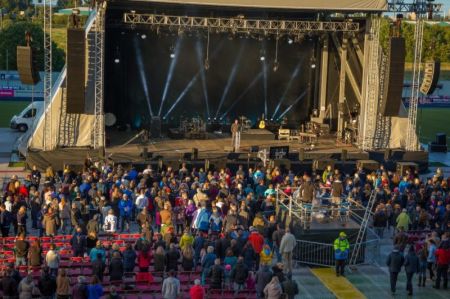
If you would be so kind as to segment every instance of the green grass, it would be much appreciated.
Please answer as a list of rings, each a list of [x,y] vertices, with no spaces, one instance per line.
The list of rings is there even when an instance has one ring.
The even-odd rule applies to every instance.
[[[52,38],[53,42],[55,42],[57,46],[65,51],[66,51],[67,33],[67,27],[64,25],[54,25],[54,26],[52,29]]]
[[[420,142],[427,143],[435,140],[436,133],[446,133],[447,137],[447,144],[450,140],[450,108],[419,108],[418,111],[417,126],[419,134]]]
[[[30,102],[26,101],[0,101],[0,127],[9,127],[10,125],[10,121],[13,115],[15,115],[22,111],[26,106],[30,104]]]

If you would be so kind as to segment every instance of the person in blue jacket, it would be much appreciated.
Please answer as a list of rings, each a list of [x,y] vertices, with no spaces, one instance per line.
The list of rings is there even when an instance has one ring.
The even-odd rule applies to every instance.
[[[199,230],[203,232],[208,232],[210,224],[210,217],[211,213],[207,208],[203,206],[200,211],[197,217],[196,222],[196,226],[198,229]]]
[[[130,224],[133,206],[132,202],[125,193],[119,203],[119,207],[121,224],[121,231],[123,232],[126,225],[126,229],[129,233],[130,229]]]

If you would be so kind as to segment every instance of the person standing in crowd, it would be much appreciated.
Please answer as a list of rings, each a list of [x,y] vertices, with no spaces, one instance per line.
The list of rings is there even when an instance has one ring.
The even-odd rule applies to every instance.
[[[136,261],[137,256],[135,250],[132,249],[132,245],[127,243],[125,251],[124,250],[123,254],[124,272],[127,273],[134,272]]]
[[[77,279],[77,283],[73,286],[72,291],[72,295],[71,299],[85,299],[88,297],[87,286],[86,280],[84,276],[78,276]]]
[[[181,293],[180,282],[175,276],[175,272],[171,269],[168,273],[168,277],[163,280],[162,289],[162,295],[164,299],[176,299],[179,295]]]
[[[102,255],[99,251],[97,254],[96,252],[96,256],[95,260],[92,260],[91,258],[91,267],[93,276],[97,277],[100,282],[104,281],[103,280],[104,273],[106,266],[105,268],[105,263],[103,260]]]
[[[406,288],[407,291],[409,296],[413,296],[413,287],[412,283],[413,277],[415,273],[419,272],[419,259],[416,254],[413,246],[410,246],[407,254],[405,257],[405,261],[404,266],[406,274],[407,279]]]
[[[38,285],[39,290],[41,295],[41,299],[53,299],[56,293],[57,287],[57,285],[55,277],[50,274],[50,269],[47,267],[43,267],[41,277],[39,278]]]
[[[119,252],[114,252],[112,256],[112,258],[109,265],[109,271],[110,281],[122,281],[124,272],[123,262]]]
[[[87,298],[90,299],[99,299],[102,297],[103,293],[103,288],[98,277],[97,276],[93,276],[92,280],[90,285],[88,285],[87,290],[88,295]]]
[[[71,247],[72,245],[73,256],[76,257],[83,257],[86,252],[87,248],[87,240],[86,236],[82,233],[82,231],[81,227],[77,227],[75,232],[70,241]]]
[[[287,297],[286,299],[295,299],[295,297],[299,292],[297,283],[293,279],[291,275],[288,275],[286,280],[283,282],[281,284],[283,292]]]
[[[396,219],[397,229],[398,230],[401,228],[405,229],[403,230],[408,230],[410,226],[412,223],[410,217],[407,212],[407,208],[403,208],[401,213],[398,215]]]
[[[292,273],[292,257],[293,251],[296,245],[296,240],[293,234],[291,234],[290,229],[291,228],[287,227],[283,236],[280,243],[280,252],[283,258],[284,270],[287,273]]]
[[[59,272],[56,282],[57,286],[56,295],[57,293],[57,299],[69,299],[71,294],[70,284],[70,280],[68,276],[66,274],[66,270],[62,268]]]
[[[2,203],[0,205],[0,226],[3,239],[4,238],[9,236],[10,227],[11,225],[13,216],[11,212],[7,210],[5,205],[6,204]]]
[[[128,233],[130,230],[130,224],[133,206],[133,202],[129,199],[127,194],[123,194],[123,198],[121,199],[119,203],[120,217],[121,224],[120,225],[121,232],[125,231],[125,229]]]
[[[45,235],[49,237],[53,237],[57,235],[57,230],[59,225],[59,221],[58,216],[54,212],[53,208],[49,208],[43,218],[42,223],[45,233]]]
[[[240,256],[235,266],[232,270],[230,274],[230,278],[233,282],[233,286],[234,290],[236,293],[244,289],[245,289],[245,284],[249,274],[249,270],[245,263],[244,262],[244,257]]]
[[[191,299],[204,299],[205,297],[205,291],[203,287],[202,288],[201,283],[199,279],[195,279],[194,282],[194,286],[191,287],[189,291],[189,295]]]
[[[390,274],[390,283],[391,291],[392,295],[395,295],[396,291],[396,287],[398,276],[398,275],[401,271],[401,269],[404,264],[405,259],[401,253],[398,247],[395,247],[393,251],[389,254],[386,263],[387,267],[388,266]]]
[[[256,294],[258,299],[263,298],[264,298],[264,289],[267,284],[272,280],[272,275],[273,275],[268,266],[269,265],[263,264],[256,273],[256,278],[255,276],[256,284]]]
[[[36,268],[41,267],[42,263],[42,250],[39,239],[35,239],[30,247],[28,251],[28,265],[32,268]]]
[[[210,279],[210,288],[213,289],[221,289],[223,288],[224,274],[224,270],[222,266],[221,267],[221,262],[219,258],[216,258],[214,262],[214,266],[210,269],[209,275]]]
[[[237,151],[239,150],[240,136],[240,127],[237,118],[231,126],[231,132],[232,136],[231,141],[231,145],[233,149],[233,151]]]
[[[347,239],[345,232],[340,232],[338,237],[334,242],[334,248],[336,267],[336,276],[344,276],[345,274],[345,267],[346,261],[348,258],[349,251],[350,247],[350,245]]]
[[[429,271],[429,275],[431,280],[434,280],[434,269],[436,262],[436,257],[435,253],[437,249],[435,240],[433,239],[429,239],[427,243],[428,243],[427,250],[428,254],[427,259],[427,267]]]
[[[20,206],[20,207],[17,214],[17,230],[16,235],[21,235],[21,234],[25,235],[27,234],[26,225],[28,217],[27,215],[27,211],[25,206]]]
[[[52,275],[55,277],[57,277],[60,260],[60,256],[59,254],[56,250],[56,248],[55,244],[52,243],[50,246],[50,250],[47,253],[45,259],[47,265],[49,268],[51,276]]]
[[[443,279],[443,289],[447,289],[448,287],[448,273],[450,261],[450,251],[449,242],[445,242],[443,241],[435,252],[437,268],[436,273],[436,279],[435,284],[433,287],[437,289],[440,289],[441,285],[441,279]]]
[[[29,248],[29,242],[25,240],[25,238],[24,234],[20,234],[22,235],[19,235],[15,243],[15,248],[14,246],[15,252],[15,265],[18,266],[22,266],[20,265],[26,266],[27,264],[27,260]]]
[[[71,211],[69,203],[67,203],[65,198],[63,196],[60,203],[59,204],[59,215],[61,226],[61,230],[62,234],[66,234],[66,232],[71,232],[70,223],[70,217],[71,217],[70,213]]]
[[[104,224],[103,228],[105,232],[110,233],[115,233],[117,230],[117,218],[114,214],[114,212],[111,208],[108,212],[108,214],[105,218],[104,220]]]
[[[282,292],[282,288],[279,281],[278,277],[274,275],[269,283],[264,289],[265,298],[268,299],[277,299],[281,298]]]

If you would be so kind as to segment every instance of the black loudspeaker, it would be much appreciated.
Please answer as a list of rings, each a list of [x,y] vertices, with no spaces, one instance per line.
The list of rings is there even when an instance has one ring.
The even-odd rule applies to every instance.
[[[447,141],[446,143],[446,134],[444,133],[437,133],[436,136],[436,144],[441,145],[446,145]]]
[[[192,148],[192,156],[193,160],[198,160],[198,148]]]
[[[37,70],[36,61],[34,60],[33,49],[29,46],[17,46],[16,55],[17,53],[17,68],[22,84],[33,85],[37,84],[40,80],[39,74]]]
[[[381,109],[380,113],[384,116],[397,116],[399,112],[402,96],[404,76],[404,70],[406,50],[405,49],[405,40],[400,37],[391,37],[389,42],[388,59],[386,70],[385,69],[384,88],[381,100]]]
[[[426,95],[429,95],[433,93],[437,85],[439,77],[440,71],[440,62],[438,61],[430,61],[425,63],[424,74],[423,80],[420,89],[421,92]]]
[[[287,158],[289,154],[289,146],[271,146],[269,149],[269,158],[272,159],[278,159]]]
[[[86,78],[86,47],[85,30],[80,28],[67,28],[67,80],[66,78],[67,85],[67,113],[73,113],[80,114],[85,113],[85,100]]]
[[[151,118],[150,131],[150,137],[153,138],[160,138],[161,136],[161,118],[158,116],[154,116]]]
[[[256,153],[259,152],[259,146],[251,146],[251,151],[252,153]]]
[[[152,158],[153,154],[148,152],[148,148],[143,146],[142,151],[140,155],[142,159],[143,157],[144,161],[147,161]]]
[[[240,154],[241,153],[237,153],[231,152],[229,154],[228,152],[227,159],[230,160],[237,160],[239,158]]]
[[[358,160],[357,163],[357,168],[361,168],[367,171],[377,171],[379,168],[379,164],[377,161],[371,160]]]
[[[275,159],[274,162],[274,167],[278,167],[284,169],[290,169],[291,167],[291,161],[288,159]]]
[[[187,152],[183,154],[183,160],[192,160],[192,154],[191,152]]]
[[[346,161],[348,158],[348,150],[346,149],[342,149],[341,155],[341,159],[342,161]]]

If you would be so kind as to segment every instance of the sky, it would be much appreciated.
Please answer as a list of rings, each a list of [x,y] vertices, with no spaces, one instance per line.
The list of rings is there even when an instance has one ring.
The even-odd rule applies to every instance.
[[[447,14],[449,12],[450,6],[450,0],[439,0],[435,1],[435,2],[444,4],[444,8],[443,11]]]

